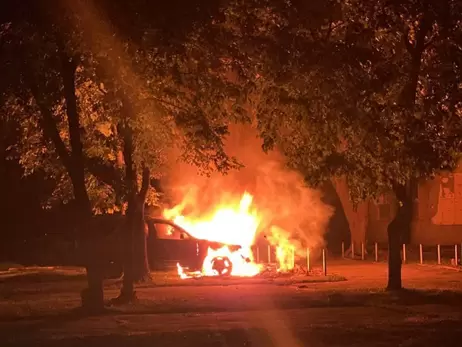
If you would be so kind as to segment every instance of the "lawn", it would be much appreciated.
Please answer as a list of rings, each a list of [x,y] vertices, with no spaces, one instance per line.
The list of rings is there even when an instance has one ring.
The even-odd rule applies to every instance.
[[[23,270],[23,274],[7,277],[5,273],[0,273],[0,338],[3,346],[135,346],[377,346],[456,346],[462,337],[462,272],[431,266],[405,265],[403,271],[404,283],[409,289],[400,293],[388,293],[383,290],[386,279],[386,265],[348,261],[330,265],[329,271],[332,275],[322,281],[320,276],[274,279],[200,280],[180,281],[170,274],[155,273],[154,281],[161,285],[144,285],[138,288],[139,302],[133,305],[109,308],[106,314],[96,317],[84,317],[78,309],[80,289],[85,285],[83,274],[62,269],[48,269],[41,273],[29,274]],[[108,299],[117,296],[119,283],[109,280],[104,293]]]

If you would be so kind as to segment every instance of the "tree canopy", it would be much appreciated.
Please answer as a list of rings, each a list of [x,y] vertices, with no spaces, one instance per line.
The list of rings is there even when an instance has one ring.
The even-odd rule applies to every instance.
[[[239,161],[225,153],[223,141],[232,122],[249,122],[257,126],[266,151],[277,147],[286,157],[288,166],[302,172],[309,184],[315,186],[340,177],[346,180],[350,199],[355,203],[392,191],[405,207],[399,209],[392,228],[409,227],[412,201],[407,188],[418,179],[431,177],[440,170],[455,168],[461,151],[461,70],[462,6],[459,1],[325,0],[312,2],[297,0],[149,1],[28,1],[8,7],[0,16],[0,75],[1,114],[19,127],[20,139],[14,148],[27,175],[39,170],[57,183],[51,201],[75,200],[82,215],[119,210],[131,212],[130,227],[140,239],[144,204],[156,201],[155,191],[149,189],[155,179],[161,177],[172,160],[182,160],[193,164],[206,174],[211,171],[226,172],[240,167]],[[397,238],[393,238],[395,261]]]
[[[267,148],[278,147],[286,154],[289,165],[303,172],[310,183],[316,185],[335,176],[347,176],[351,197],[355,202],[392,190],[395,185],[404,185],[411,178],[430,177],[442,169],[451,169],[456,165],[461,146],[460,90],[460,20],[457,9],[458,2],[320,1],[313,4],[297,1],[255,1],[234,1],[224,12],[218,31],[232,43],[226,52],[233,68],[239,75],[242,88],[247,87],[251,108]]]
[[[146,12],[138,11],[145,2],[139,1],[127,5],[123,2],[100,3],[98,7],[81,1],[53,6],[41,4],[28,4],[36,9],[23,18],[21,8],[11,12],[11,17],[4,20],[2,38],[4,49],[2,69],[9,85],[4,85],[3,94],[7,101],[3,106],[10,116],[20,123],[23,135],[16,149],[22,154],[21,160],[27,175],[39,169],[44,171],[57,182],[54,197],[61,201],[72,198],[72,187],[66,167],[67,157],[72,157],[73,146],[66,94],[65,63],[72,62],[75,75],[70,77],[75,81],[75,110],[78,114],[78,124],[82,151],[85,162],[86,182],[93,206],[108,211],[123,197],[121,124],[127,121],[133,134],[134,148],[133,158],[138,167],[142,164],[150,167],[153,177],[161,177],[171,148],[175,145],[181,158],[197,165],[205,172],[212,170],[224,171],[238,166],[237,160],[228,157],[223,149],[222,139],[227,133],[227,125],[232,115],[228,108],[220,107],[227,101],[223,92],[226,87],[222,80],[203,73],[209,64],[190,53],[195,42],[189,39],[189,45],[185,45],[188,29],[201,20],[202,10],[196,17],[179,13],[174,3],[168,5],[157,3],[146,6]],[[157,20],[152,20],[155,13]]]

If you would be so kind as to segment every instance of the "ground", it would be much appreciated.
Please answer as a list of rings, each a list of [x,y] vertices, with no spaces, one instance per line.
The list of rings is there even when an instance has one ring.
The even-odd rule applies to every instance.
[[[0,273],[0,346],[155,346],[331,346],[459,346],[462,336],[462,272],[437,266],[404,265],[403,280],[408,290],[396,295],[382,291],[386,284],[386,264],[349,261],[330,264],[328,270],[333,276],[322,282],[322,276],[303,277],[272,281],[196,281],[182,282],[159,273],[155,279],[161,286],[145,285],[138,289],[139,302],[134,305],[108,309],[104,315],[93,317],[82,316],[76,308],[79,303],[79,291],[85,284],[80,271],[50,269],[45,276],[42,270],[29,270],[20,274],[11,271]],[[118,294],[118,283],[108,282],[105,295],[108,300]]]

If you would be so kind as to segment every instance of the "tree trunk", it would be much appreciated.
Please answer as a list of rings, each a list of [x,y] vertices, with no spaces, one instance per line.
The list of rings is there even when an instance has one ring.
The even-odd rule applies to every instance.
[[[354,246],[354,253],[358,255],[361,250],[361,245],[366,242],[366,235],[368,223],[368,203],[367,201],[359,203],[356,209],[350,199],[348,184],[345,177],[331,179],[343,208],[348,222],[351,236],[351,242]],[[349,251],[346,253],[353,251],[350,244],[346,246],[350,246]]]
[[[137,298],[134,289],[135,276],[134,271],[134,245],[136,224],[138,224],[137,219],[139,212],[137,197],[137,191],[138,189],[136,168],[133,159],[134,147],[132,130],[128,121],[130,113],[128,102],[124,100],[123,105],[126,118],[124,123],[120,125],[123,136],[123,155],[125,163],[125,183],[128,190],[128,205],[126,217],[127,221],[124,240],[125,241],[124,260],[124,268],[123,283],[120,295],[116,300],[117,303],[126,303],[134,301]]]
[[[64,47],[60,47],[61,71],[63,82],[63,88],[66,105],[66,109],[71,148],[71,152],[69,156],[69,172],[73,185],[74,195],[79,209],[78,214],[82,216],[80,230],[80,234],[85,252],[83,255],[86,261],[86,265],[88,288],[82,294],[82,306],[89,311],[102,311],[104,306],[102,258],[100,260],[98,247],[95,248],[94,235],[92,232],[91,224],[92,210],[85,183],[85,172],[83,146],[81,138],[81,130],[80,119],[77,106],[77,100],[75,90],[75,74],[78,62],[76,57],[69,57],[65,52]]]
[[[146,198],[150,183],[150,173],[149,169],[145,167],[143,170],[142,186],[139,193],[137,195],[137,203],[136,205],[137,209],[134,221],[134,229],[133,233],[134,241],[134,280],[137,282],[151,280],[147,249],[147,240],[148,232],[145,225],[144,215]]]
[[[129,205],[127,210],[126,219],[126,226],[124,236],[124,243],[123,280],[121,292],[115,303],[128,303],[133,301],[137,298],[134,289],[134,276],[133,261],[134,247],[133,242],[134,238],[133,235],[135,216],[133,205],[133,200],[128,203]]]
[[[137,170],[133,159],[134,147],[132,130],[127,122],[122,127],[124,142],[123,152],[126,170],[125,178],[128,189],[128,197],[127,224],[125,236],[124,278],[120,296],[116,299],[116,303],[127,303],[136,300],[136,294],[134,290],[134,283],[138,281],[150,279],[150,272],[147,254],[147,235],[145,231],[144,212],[145,203],[150,183],[150,172],[147,167],[143,167],[142,176],[142,183],[140,191],[138,193],[137,174]]]
[[[413,190],[416,183],[412,178],[406,186],[398,184],[394,184],[394,190],[399,206],[395,217],[388,227],[389,256],[388,265],[388,290],[399,290],[402,288],[401,267],[402,264],[400,250],[404,241],[408,239],[410,234],[414,207],[413,196]],[[414,110],[421,66],[422,54],[430,42],[425,42],[425,38],[432,28],[433,21],[429,13],[426,13],[418,25],[413,44],[411,44],[408,31],[404,34],[405,45],[411,57],[408,82],[402,92],[401,99],[401,104],[410,111]]]
[[[401,237],[399,223],[399,218],[397,214],[388,227],[388,246],[389,250],[388,263],[388,281],[387,290],[399,290],[402,288],[401,269],[402,262],[401,257]]]
[[[413,214],[412,179],[407,186],[395,184],[393,189],[398,203],[398,208],[395,217],[389,225],[388,228],[389,253],[388,266],[388,281],[387,290],[398,290],[402,289],[401,267],[402,263],[400,250],[403,243],[404,234],[409,236],[410,232]]]
[[[69,151],[61,137],[52,113],[41,94],[39,81],[32,71],[27,71],[26,75],[29,88],[40,110],[41,116],[40,123],[44,136],[52,142],[58,155],[72,182],[74,198],[76,203],[76,226],[79,231],[78,234],[87,273],[88,288],[81,293],[83,307],[92,312],[99,312],[104,308],[102,267],[91,231],[92,210],[85,183],[85,173],[82,142],[80,133],[81,129],[75,93],[75,80],[76,62],[64,53],[64,48],[60,46],[60,55],[62,66],[61,75],[63,79],[64,95],[66,103],[66,109],[70,140],[71,150]]]

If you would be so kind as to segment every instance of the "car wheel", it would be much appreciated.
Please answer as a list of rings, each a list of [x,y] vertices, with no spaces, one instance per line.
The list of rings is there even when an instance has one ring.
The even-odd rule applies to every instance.
[[[220,256],[213,258],[211,262],[212,264],[212,269],[216,271],[219,276],[230,276],[232,272],[232,263],[228,257],[223,257]]]

